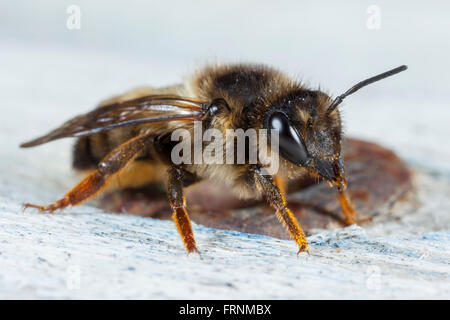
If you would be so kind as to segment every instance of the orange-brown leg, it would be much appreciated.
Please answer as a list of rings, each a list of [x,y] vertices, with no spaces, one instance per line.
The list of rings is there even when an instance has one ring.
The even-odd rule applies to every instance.
[[[351,225],[356,223],[356,217],[357,213],[355,210],[355,208],[350,196],[349,192],[347,191],[346,187],[343,187],[338,190],[339,194],[339,199],[344,216],[346,225]]]
[[[305,252],[303,251],[309,252],[308,245],[305,234],[293,214],[291,210],[287,207],[287,203],[284,196],[273,180],[271,176],[262,175],[259,170],[254,170],[254,177],[258,187],[262,190],[269,204],[277,210],[276,213],[278,219],[289,233],[291,237],[295,240],[299,247],[298,253]]]
[[[184,175],[183,170],[174,166],[168,167],[168,199],[173,211],[173,219],[176,225],[185,247],[188,253],[195,252],[199,253],[196,244],[193,233],[193,231],[188,214],[186,210],[186,203],[183,191],[183,183]]]
[[[277,187],[279,188],[280,192],[280,193],[284,195],[288,193],[288,182],[286,178],[280,175],[275,175],[275,176],[274,180]]]
[[[52,212],[59,209],[63,209],[70,205],[77,205],[98,193],[107,185],[111,177],[133,160],[144,148],[149,138],[149,134],[144,134],[131,139],[113,150],[99,163],[98,168],[90,174],[67,193],[65,195],[62,199],[56,201],[52,204],[46,206],[44,205],[37,205],[28,203],[23,206],[26,208],[36,208],[40,211],[47,211]]]

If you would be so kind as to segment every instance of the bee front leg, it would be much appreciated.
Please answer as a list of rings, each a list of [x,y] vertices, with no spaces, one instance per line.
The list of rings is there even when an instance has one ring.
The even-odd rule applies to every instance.
[[[193,233],[193,231],[187,211],[185,197],[183,191],[183,186],[185,179],[185,173],[183,169],[175,166],[170,166],[168,169],[168,183],[167,187],[168,199],[173,212],[173,219],[177,227],[177,229],[183,241],[185,247],[188,253],[196,252],[199,253],[196,244]]]
[[[102,188],[108,184],[110,178],[134,159],[145,147],[149,138],[149,134],[143,134],[127,141],[110,152],[99,164],[97,169],[91,173],[67,193],[65,195],[62,199],[56,201],[52,204],[46,206],[44,205],[37,205],[28,203],[24,205],[24,208],[36,208],[40,211],[45,211],[52,212],[56,210],[61,210],[70,205],[77,205],[92,197],[102,190]]]
[[[256,185],[263,193],[269,204],[277,210],[276,213],[278,219],[289,233],[291,237],[295,240],[299,247],[298,254],[305,251],[309,253],[308,245],[305,234],[294,216],[291,210],[287,207],[287,203],[284,196],[270,175],[264,175],[257,169],[253,169],[253,175]]]

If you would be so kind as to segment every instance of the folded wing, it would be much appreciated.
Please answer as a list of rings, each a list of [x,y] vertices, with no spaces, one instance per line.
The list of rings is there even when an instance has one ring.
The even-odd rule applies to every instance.
[[[103,106],[96,109],[88,113],[75,117],[49,133],[43,136],[22,144],[22,148],[37,146],[58,139],[69,137],[79,137],[86,136],[124,126],[135,125],[156,122],[179,121],[189,121],[202,120],[205,108],[205,103],[174,95],[151,95],[140,98]]]

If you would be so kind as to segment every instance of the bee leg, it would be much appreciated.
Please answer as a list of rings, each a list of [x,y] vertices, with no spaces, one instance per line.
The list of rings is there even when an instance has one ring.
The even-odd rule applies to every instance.
[[[279,189],[281,194],[287,194],[288,190],[288,184],[287,179],[280,175],[275,175],[274,179],[275,183],[275,184]]]
[[[28,203],[23,206],[26,208],[36,208],[40,211],[45,211],[52,212],[59,209],[63,209],[70,205],[77,205],[98,193],[108,184],[110,178],[134,159],[145,147],[149,138],[149,134],[144,134],[131,139],[114,149],[98,164],[98,168],[91,173],[67,193],[65,195],[62,199],[56,201],[52,204],[46,206],[44,205],[36,205]]]
[[[345,220],[344,220],[346,225],[351,225],[356,223],[356,219],[357,213],[355,209],[354,205],[348,192],[346,188],[343,188],[338,191],[339,193],[339,199],[343,213],[344,213]]]
[[[170,166],[168,169],[168,199],[173,212],[173,219],[177,227],[177,229],[183,241],[185,247],[188,253],[196,252],[199,253],[196,244],[193,233],[193,231],[188,214],[186,210],[186,203],[183,191],[183,186],[185,178],[185,173],[183,169],[175,166]]]
[[[295,240],[299,247],[298,254],[305,251],[309,253],[308,245],[305,234],[291,211],[287,206],[287,203],[284,196],[270,175],[262,175],[258,169],[254,169],[253,174],[257,187],[261,189],[269,204],[277,210],[276,213],[278,219],[289,233],[291,237]]]

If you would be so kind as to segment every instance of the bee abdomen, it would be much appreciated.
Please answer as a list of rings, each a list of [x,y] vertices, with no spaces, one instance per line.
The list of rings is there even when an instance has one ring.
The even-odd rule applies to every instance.
[[[98,163],[98,159],[94,156],[91,148],[90,143],[89,137],[83,137],[78,139],[74,147],[73,154],[73,160],[72,164],[75,169],[80,170],[84,170],[95,169]]]

